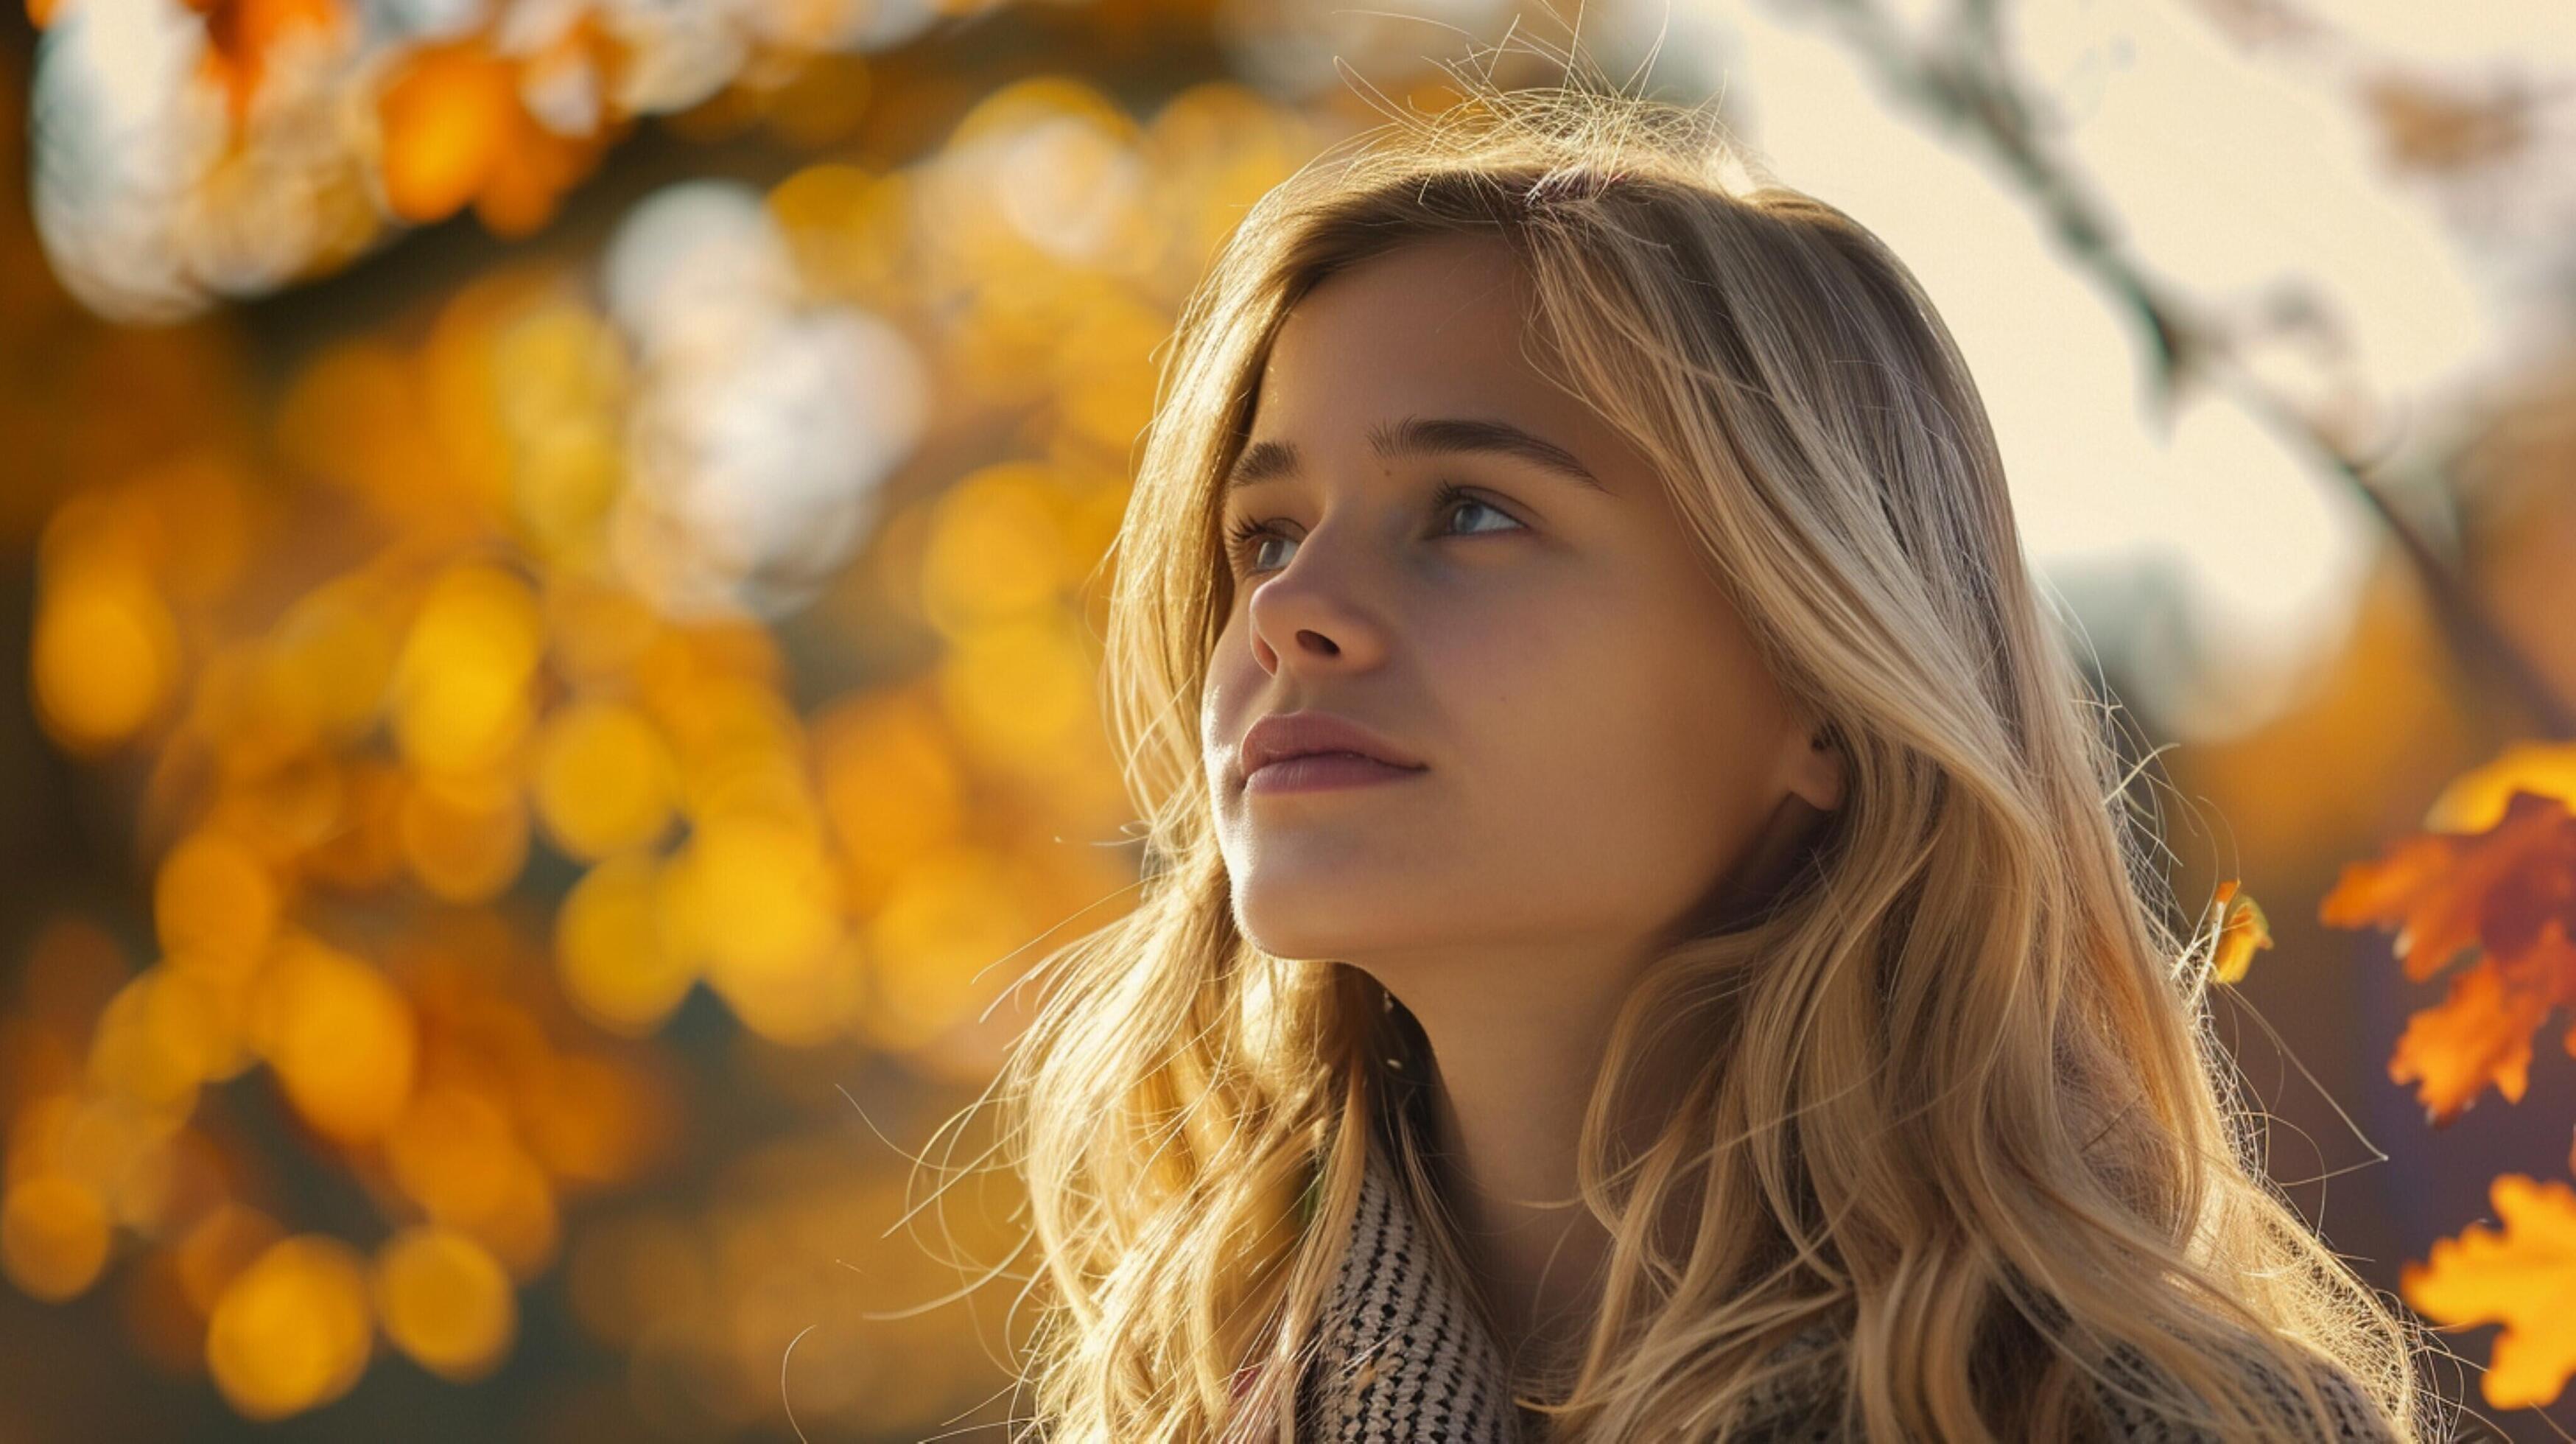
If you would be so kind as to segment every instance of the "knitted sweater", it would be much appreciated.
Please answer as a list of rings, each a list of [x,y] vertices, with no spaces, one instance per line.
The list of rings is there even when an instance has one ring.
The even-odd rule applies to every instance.
[[[1508,1365],[1471,1307],[1464,1288],[1430,1250],[1385,1160],[1373,1152],[1316,1358],[1300,1379],[1296,1394],[1297,1438],[1315,1444],[1396,1444],[1400,1441],[1444,1441],[1448,1444],[1533,1444],[1544,1437],[1545,1416],[1515,1408]],[[1770,1392],[1757,1396],[1734,1438],[1768,1444],[1858,1437],[1837,1420],[1841,1402],[1824,1373],[1792,1370]],[[2335,1370],[2319,1378],[2337,1418],[2337,1440],[2396,1441],[2349,1376]],[[2101,1394],[2125,1444],[2224,1444],[2213,1436],[2152,1417],[2114,1393]],[[1782,1344],[1770,1357],[1781,1360],[1812,1354],[1829,1363],[1833,1332],[1820,1324]],[[2265,1371],[2253,1376],[2291,1418],[2295,1394],[2288,1382]]]

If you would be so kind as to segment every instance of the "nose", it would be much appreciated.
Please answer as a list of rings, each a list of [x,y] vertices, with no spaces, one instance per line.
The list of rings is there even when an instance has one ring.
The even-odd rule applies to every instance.
[[[1320,529],[1299,541],[1296,555],[1286,566],[1257,583],[1247,603],[1251,647],[1264,669],[1276,673],[1286,664],[1282,648],[1302,666],[1339,665],[1353,667],[1373,666],[1386,651],[1386,630],[1380,610],[1370,604],[1354,548],[1340,548],[1342,556],[1316,545],[1327,529]]]

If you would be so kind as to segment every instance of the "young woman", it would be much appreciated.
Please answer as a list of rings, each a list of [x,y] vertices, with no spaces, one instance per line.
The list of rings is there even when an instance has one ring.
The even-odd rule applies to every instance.
[[[1509,91],[1370,136],[1314,162],[1255,206],[1182,316],[1121,537],[1107,655],[1114,725],[1151,833],[1140,905],[1049,960],[1050,989],[1000,1081],[1050,1303],[1035,1343],[1037,1432],[1048,1440],[2317,1439],[2415,1439],[2414,1330],[2303,1227],[2256,1167],[2201,1008],[2210,935],[2170,929],[2121,803],[2122,769],[2024,563],[1989,422],[1950,336],[1904,265],[1842,211],[1748,173],[1703,113],[1595,93]]]

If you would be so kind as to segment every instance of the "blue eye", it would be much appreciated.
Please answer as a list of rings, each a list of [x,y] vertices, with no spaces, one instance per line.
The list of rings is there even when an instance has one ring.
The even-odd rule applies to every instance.
[[[1227,550],[1229,558],[1248,574],[1262,569],[1246,565],[1261,542],[1274,539],[1288,540],[1270,521],[1247,519],[1231,524],[1228,529]],[[1435,514],[1448,514],[1452,508],[1462,504],[1467,507],[1484,509],[1504,518],[1517,529],[1521,524],[1504,511],[1454,483],[1443,481],[1435,490],[1431,506]]]

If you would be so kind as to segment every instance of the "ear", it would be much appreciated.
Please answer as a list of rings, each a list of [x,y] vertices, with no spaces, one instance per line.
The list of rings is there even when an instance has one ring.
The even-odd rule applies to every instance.
[[[1839,730],[1828,722],[1808,716],[1789,763],[1788,789],[1820,811],[1831,812],[1841,806],[1847,785],[1848,763]]]

